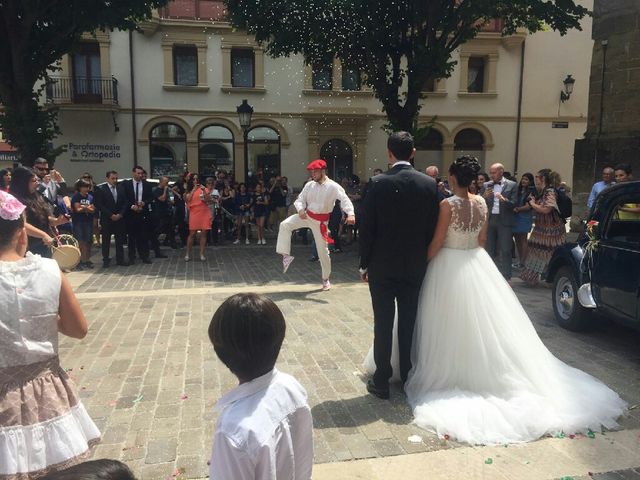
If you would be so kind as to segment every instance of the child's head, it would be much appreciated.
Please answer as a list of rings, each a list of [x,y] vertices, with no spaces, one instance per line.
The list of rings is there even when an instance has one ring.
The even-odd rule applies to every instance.
[[[0,191],[0,253],[10,249],[15,249],[17,245],[22,244],[26,249],[26,236],[24,214],[25,206],[14,197],[4,191]]]
[[[136,480],[134,475],[127,465],[117,460],[101,459],[100,460],[88,461],[71,467],[64,470],[55,472],[46,476],[41,480]]]
[[[83,195],[84,195],[88,194],[89,190],[91,187],[91,185],[87,180],[83,179],[78,179],[75,185],[76,191]]]
[[[234,295],[225,300],[214,314],[208,330],[209,337],[216,353],[222,362],[238,377],[241,382],[246,382],[266,374],[274,368],[279,352],[285,336],[286,325],[282,313],[273,301],[265,297],[251,293]]]

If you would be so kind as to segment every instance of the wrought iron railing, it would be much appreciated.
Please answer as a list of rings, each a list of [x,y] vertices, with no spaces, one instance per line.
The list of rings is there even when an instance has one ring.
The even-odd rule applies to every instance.
[[[67,77],[58,76],[51,77],[51,81],[46,88],[46,97],[48,102],[59,104],[65,103],[86,104],[107,104],[118,105],[118,83],[116,78],[112,77],[103,78],[99,77],[83,77],[75,76]]]

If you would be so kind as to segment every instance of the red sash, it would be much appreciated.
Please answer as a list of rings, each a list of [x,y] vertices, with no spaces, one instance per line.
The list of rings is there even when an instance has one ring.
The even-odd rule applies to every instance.
[[[320,231],[323,238],[329,245],[334,244],[334,240],[330,237],[329,238],[326,222],[328,222],[330,218],[330,214],[328,213],[323,214],[315,213],[307,209],[306,213],[310,218],[320,222]]]

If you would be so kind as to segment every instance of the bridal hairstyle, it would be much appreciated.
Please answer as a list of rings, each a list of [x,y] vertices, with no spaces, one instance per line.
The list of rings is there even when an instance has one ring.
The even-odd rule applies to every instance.
[[[464,155],[456,159],[449,169],[449,174],[455,177],[457,182],[460,187],[468,187],[475,178],[476,180],[480,169],[480,165],[478,161],[474,156]]]
[[[218,358],[242,381],[250,381],[267,373],[274,368],[279,352],[285,336],[286,326],[283,314],[272,300],[254,293],[234,295],[226,299],[214,314],[208,330],[208,334]]]
[[[390,135],[387,142],[387,147],[397,160],[404,161],[408,161],[410,158],[414,148],[414,140],[410,133],[403,131],[395,132]]]

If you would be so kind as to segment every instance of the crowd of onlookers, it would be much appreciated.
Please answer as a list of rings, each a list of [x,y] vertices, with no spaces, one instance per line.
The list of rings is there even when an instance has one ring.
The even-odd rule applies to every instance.
[[[205,246],[227,243],[267,245],[265,232],[277,232],[280,223],[289,215],[294,193],[285,176],[271,175],[267,178],[261,168],[245,182],[237,182],[231,173],[221,170],[210,176],[202,177],[196,173],[184,172],[175,182],[164,176],[157,180],[148,180],[146,170],[139,166],[133,168],[130,179],[122,180],[115,170],[108,171],[103,181],[97,181],[88,172],[72,184],[68,184],[60,172],[50,168],[46,159],[38,158],[32,169],[24,167],[0,171],[2,190],[11,192],[27,206],[27,217],[30,230],[29,251],[50,257],[50,246],[57,234],[74,235],[82,255],[78,270],[94,268],[91,258],[92,245],[101,247],[104,268],[111,266],[110,247],[114,239],[116,265],[127,266],[139,260],[151,264],[151,252],[158,258],[167,258],[160,247],[185,248],[184,261],[190,261],[194,242],[198,243],[200,260],[205,261]],[[345,237],[348,244],[357,239],[357,226],[346,226],[338,203],[328,224],[335,242],[330,248],[336,252],[342,251],[341,237]],[[365,187],[356,175],[338,179],[354,204],[357,215]],[[306,232],[301,232],[301,242],[308,243]]]

